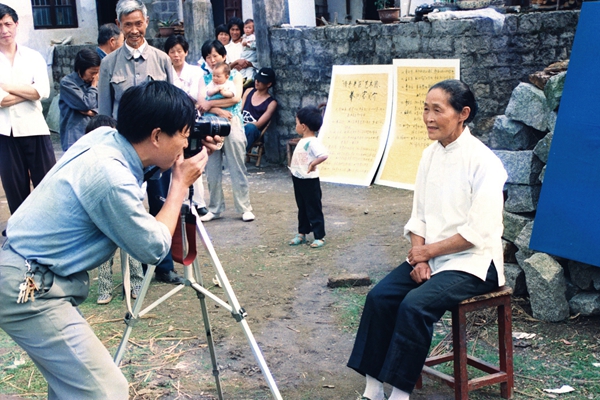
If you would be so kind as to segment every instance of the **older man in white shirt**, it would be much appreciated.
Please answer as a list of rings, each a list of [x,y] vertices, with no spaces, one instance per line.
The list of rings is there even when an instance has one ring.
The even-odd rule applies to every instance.
[[[50,133],[42,112],[41,100],[49,97],[50,89],[45,59],[37,52],[15,42],[19,23],[17,13],[10,7],[0,3],[0,176],[11,214],[15,212],[30,192],[30,185],[37,186],[56,161],[50,137]]]

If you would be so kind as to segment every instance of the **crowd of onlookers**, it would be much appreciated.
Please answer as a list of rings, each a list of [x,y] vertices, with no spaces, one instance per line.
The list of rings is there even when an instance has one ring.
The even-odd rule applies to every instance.
[[[245,159],[265,131],[277,107],[277,102],[270,92],[277,78],[273,69],[259,66],[253,20],[234,17],[216,28],[214,39],[206,40],[201,47],[202,59],[188,63],[189,44],[183,35],[172,35],[166,39],[163,50],[150,46],[145,37],[149,19],[144,3],[138,0],[120,0],[116,6],[117,24],[108,23],[99,27],[97,49],[84,48],[76,54],[73,71],[61,80],[59,99],[61,148],[66,152],[91,130],[103,126],[118,130],[121,99],[127,90],[150,81],[167,81],[185,92],[195,104],[198,116],[215,116],[226,120],[231,130],[219,149],[210,154],[205,170],[208,192],[206,197],[202,178],[196,180],[187,200],[204,223],[221,218],[226,207],[222,184],[223,171],[227,170],[230,177],[235,210],[246,223],[255,219],[250,200]],[[39,53],[19,45],[13,63],[0,64],[7,76],[21,74],[19,82],[34,82],[34,84],[15,87],[1,82],[2,106],[0,110],[0,174],[12,214],[29,194],[30,182],[35,187],[56,162],[47,126],[41,113],[40,99],[49,96],[49,85],[44,63]],[[291,167],[298,193],[312,193],[311,197],[296,197],[300,211],[298,236],[289,244],[305,243],[305,234],[315,231],[314,248],[324,245],[324,227],[316,165],[326,159],[326,150],[316,141],[306,139],[306,146],[299,146]],[[156,216],[160,211],[171,185],[171,171],[167,170],[149,177],[145,183],[150,214]],[[98,304],[106,304],[111,301],[113,291],[112,274],[114,255],[100,266]],[[299,113],[300,122],[296,129],[305,139],[313,138],[322,121],[320,112],[310,109],[310,113]],[[156,281],[179,284],[184,281],[175,271],[171,252],[155,266]],[[147,266],[129,256],[131,297],[137,298]],[[298,186],[313,181],[311,188]],[[15,18],[14,36],[19,23]],[[311,164],[317,157],[320,162]]]
[[[215,38],[205,41],[202,47],[202,58],[196,62],[187,63],[189,44],[184,36],[176,35],[167,38],[163,49],[153,48],[145,39],[148,17],[145,5],[139,0],[121,0],[117,5],[117,24],[105,24],[99,28],[97,49],[81,49],[76,55],[72,72],[61,80],[59,98],[61,147],[65,152],[89,131],[90,126],[106,125],[116,127],[121,98],[127,89],[149,81],[164,80],[185,91],[194,102],[199,115],[226,118],[231,127],[231,133],[223,142],[223,147],[211,155],[206,170],[209,194],[206,201],[202,178],[194,182],[192,204],[204,222],[220,218],[225,210],[222,182],[223,171],[226,167],[232,180],[234,207],[245,222],[255,219],[250,201],[245,162],[246,156],[271,119],[277,107],[277,102],[270,92],[277,79],[272,68],[259,68],[253,20],[234,17],[226,25],[217,26]],[[35,83],[21,93],[3,83],[0,87],[0,99],[4,99],[0,113],[0,123],[7,126],[0,133],[0,174],[12,215],[27,196],[32,182],[34,188],[56,162],[47,126],[41,113],[40,100],[49,96],[48,78],[40,54],[20,45],[13,64],[2,66],[10,76],[19,68],[19,74],[28,76],[21,80]],[[157,215],[170,186],[170,170],[146,181],[147,198],[150,214]],[[100,289],[98,303],[107,304],[112,298],[112,258],[100,267]],[[157,265],[155,278],[159,281],[177,284],[183,281],[175,271],[171,255]],[[132,297],[138,296],[146,266],[130,258]],[[14,97],[19,101],[14,105],[8,102]],[[39,98],[33,98],[33,91]]]

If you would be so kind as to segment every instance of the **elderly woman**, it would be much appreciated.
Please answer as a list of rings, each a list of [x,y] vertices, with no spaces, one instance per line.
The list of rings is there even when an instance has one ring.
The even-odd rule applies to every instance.
[[[503,188],[507,175],[500,160],[490,150],[471,134],[466,124],[474,119],[477,109],[474,95],[466,84],[456,80],[449,80],[438,83],[429,89],[424,105],[423,118],[430,139],[435,141],[423,153],[417,176],[412,214],[403,231],[412,244],[406,260],[376,285],[367,297],[358,332],[348,366],[367,377],[363,399],[384,400],[383,381],[394,387],[389,400],[408,400],[423,367],[432,339],[433,325],[449,308],[470,297],[488,292],[504,283],[501,237],[502,231]]]
[[[234,82],[236,89],[234,97],[212,100],[206,100],[206,85],[212,81],[212,73],[205,75],[201,85],[197,108],[209,115],[214,115],[227,118],[231,125],[231,133],[223,140],[223,147],[210,155],[206,168],[207,179],[210,196],[208,208],[209,212],[200,218],[204,222],[219,218],[225,209],[225,203],[222,185],[223,169],[223,156],[226,155],[227,167],[231,177],[234,204],[237,212],[242,214],[242,220],[248,222],[255,219],[249,197],[249,189],[246,174],[245,158],[246,138],[244,131],[242,119],[242,77],[237,71],[233,70],[228,78]],[[204,42],[201,50],[203,57],[211,71],[219,63],[225,62],[227,51],[219,40]]]

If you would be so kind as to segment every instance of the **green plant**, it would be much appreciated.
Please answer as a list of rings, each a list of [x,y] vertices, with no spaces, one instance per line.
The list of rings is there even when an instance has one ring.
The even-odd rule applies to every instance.
[[[375,0],[374,3],[376,7],[376,9],[383,9],[393,7],[395,6],[395,1],[393,0]]]
[[[175,18],[174,19],[174,14],[167,19],[163,20],[157,20],[157,23],[158,27],[171,27],[176,25],[179,24],[179,20]]]

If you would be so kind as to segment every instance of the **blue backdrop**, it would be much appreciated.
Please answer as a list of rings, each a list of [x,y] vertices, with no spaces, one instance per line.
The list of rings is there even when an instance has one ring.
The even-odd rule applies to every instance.
[[[530,244],[531,249],[594,265],[600,267],[600,79],[598,75],[600,69],[600,2],[583,2],[574,42],[550,152]]]

